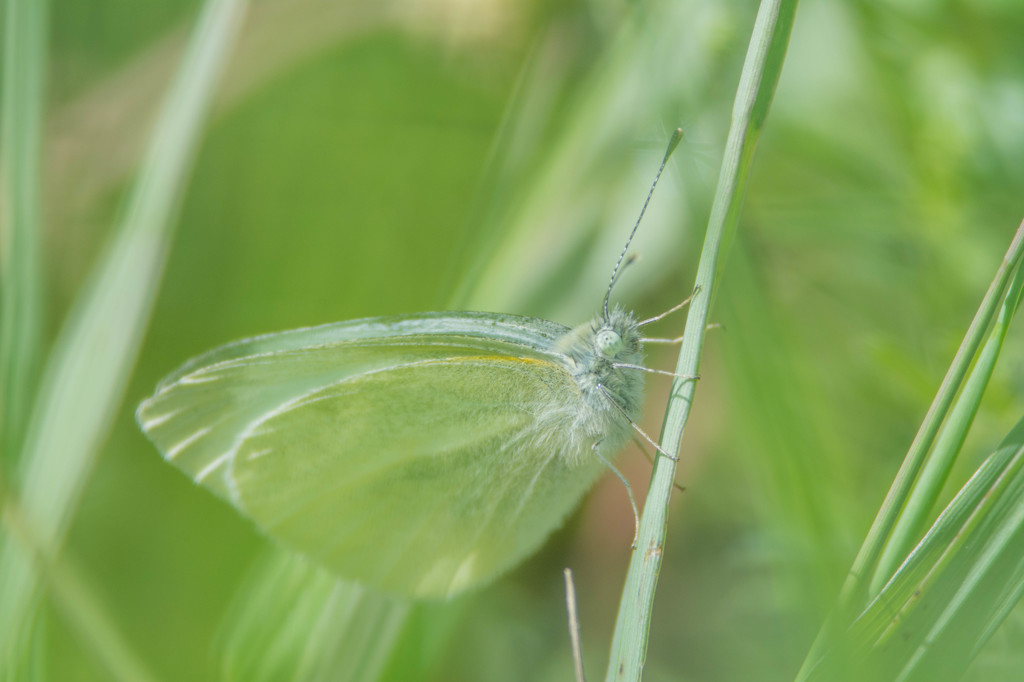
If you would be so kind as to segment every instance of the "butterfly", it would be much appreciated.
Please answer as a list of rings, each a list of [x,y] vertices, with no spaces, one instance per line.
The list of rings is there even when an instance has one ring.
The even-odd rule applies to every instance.
[[[238,509],[268,535],[341,576],[393,593],[432,598],[448,597],[493,580],[535,551],[569,514],[631,436],[642,410],[644,378],[642,326],[668,314],[640,322],[629,312],[608,303],[636,225],[616,265],[599,315],[574,329],[533,317],[477,312],[447,312],[371,318],[257,336],[220,347],[190,361],[163,380],[136,412],[139,426],[167,460]],[[678,130],[656,176],[655,185],[678,139]]]

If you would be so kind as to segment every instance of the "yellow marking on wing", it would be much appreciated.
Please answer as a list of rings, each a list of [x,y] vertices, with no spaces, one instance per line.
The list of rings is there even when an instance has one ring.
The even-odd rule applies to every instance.
[[[525,364],[548,365],[555,364],[545,360],[533,358],[515,356],[507,355],[509,356],[494,355],[482,356],[465,356],[453,359],[460,361],[493,361],[520,362]]]

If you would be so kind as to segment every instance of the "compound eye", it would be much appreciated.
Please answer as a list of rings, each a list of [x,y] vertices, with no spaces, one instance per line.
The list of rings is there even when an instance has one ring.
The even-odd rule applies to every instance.
[[[612,329],[603,329],[596,336],[596,346],[599,353],[604,357],[609,359],[615,357],[622,348],[623,344],[620,335]]]

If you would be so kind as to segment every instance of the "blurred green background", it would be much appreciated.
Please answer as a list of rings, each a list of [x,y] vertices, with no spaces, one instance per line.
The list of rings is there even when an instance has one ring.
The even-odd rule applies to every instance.
[[[686,131],[637,241],[641,261],[628,271],[616,296],[643,316],[658,313],[689,294],[755,3],[688,0],[678,2],[317,2],[252,2],[189,181],[164,282],[126,401],[81,499],[67,543],[136,651],[160,680],[219,679],[228,611],[256,600],[250,570],[273,546],[232,510],[165,463],[133,424],[134,408],[160,378],[197,353],[242,336],[351,318],[449,308],[496,309],[576,324],[595,313],[608,275],[674,127]],[[1024,178],[1024,6],[1008,0],[807,2],[800,6],[785,68],[756,158],[741,222],[711,317],[724,327],[711,332],[678,477],[687,490],[674,503],[645,680],[792,680],[1022,214]],[[52,2],[43,176],[48,337],[53,335],[110,231],[200,3],[190,0]],[[561,567],[576,571],[584,652],[592,677],[603,668],[629,549],[633,521],[622,486],[609,475],[540,554],[492,586],[449,604],[421,606],[409,617],[384,675],[393,679],[476,680],[570,680]],[[954,479],[957,488],[1020,415],[1024,401],[1024,358],[1018,329],[1012,335]],[[54,680],[100,680],[106,676],[56,612],[48,613],[45,657]],[[973,679],[1009,679],[1024,666],[1024,614],[1017,610],[975,663]],[[644,428],[657,433],[669,384],[652,379]],[[651,467],[633,448],[618,460],[641,496]],[[650,351],[649,365],[670,369],[673,350]],[[664,336],[681,333],[679,317],[663,323]]]

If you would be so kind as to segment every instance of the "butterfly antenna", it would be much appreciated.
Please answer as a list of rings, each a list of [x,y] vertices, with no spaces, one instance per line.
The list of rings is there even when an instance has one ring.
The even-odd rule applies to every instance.
[[[677,128],[673,133],[662,161],[644,203],[638,218],[617,261],[612,274],[603,304],[604,317],[609,318],[609,303],[612,290],[616,282],[618,273],[625,258],[631,242],[635,235],[653,194],[655,188],[669,158],[681,140],[683,133],[681,128]]]
[[[626,268],[635,263],[640,258],[635,254],[630,254],[621,264],[617,273],[613,273],[612,279],[610,282],[609,291],[613,288],[626,270]]]

